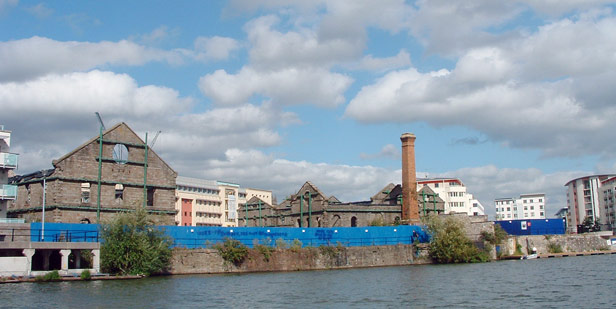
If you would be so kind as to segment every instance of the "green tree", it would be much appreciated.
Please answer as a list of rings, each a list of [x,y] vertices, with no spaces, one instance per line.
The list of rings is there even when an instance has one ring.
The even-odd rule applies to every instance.
[[[477,248],[465,234],[463,224],[454,218],[450,217],[444,220],[436,216],[430,216],[427,220],[426,224],[431,237],[429,248],[429,256],[437,263],[461,263],[484,262],[489,261],[489,255]]]
[[[135,275],[139,274],[148,275],[163,271],[168,267],[171,257],[171,239],[160,230],[153,226],[152,222],[143,208],[138,207],[134,212],[118,214],[114,220],[101,226],[102,245],[101,246],[101,266],[103,271],[113,274],[126,275]]]

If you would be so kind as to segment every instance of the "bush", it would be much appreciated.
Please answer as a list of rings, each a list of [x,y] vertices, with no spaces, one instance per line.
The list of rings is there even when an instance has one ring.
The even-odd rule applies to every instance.
[[[516,255],[523,255],[522,249],[522,245],[518,243],[516,243],[516,247],[515,252]]]
[[[294,239],[292,245],[291,243],[290,250],[293,252],[297,252],[301,249],[303,244],[302,243],[300,240],[296,239]]]
[[[563,251],[563,250],[560,244],[550,242],[547,246],[547,249],[549,253],[562,253]]]
[[[370,222],[369,226],[384,226],[386,225],[383,220],[382,218],[376,218],[374,219]]]
[[[248,254],[248,248],[239,241],[230,238],[226,238],[222,244],[216,244],[213,248],[217,249],[222,258],[226,261],[238,266],[242,264]]]
[[[277,249],[287,249],[289,246],[285,240],[281,238],[278,238],[275,243]]]
[[[149,275],[163,271],[168,267],[171,257],[171,239],[165,236],[162,231],[152,227],[152,222],[148,217],[146,212],[142,207],[138,207],[133,213],[122,213],[109,223],[102,225],[101,266],[104,272],[122,275],[139,275],[137,274]]]
[[[80,275],[80,278],[83,280],[90,280],[91,278],[91,274],[89,270],[83,270]]]
[[[259,244],[255,246],[255,248],[256,250],[263,255],[265,261],[268,262],[269,262],[271,255],[274,249],[268,246]]]
[[[465,235],[463,226],[461,222],[451,217],[443,220],[435,216],[428,218],[427,227],[431,235],[431,240],[429,246],[429,256],[437,263],[464,263],[485,262],[489,261],[489,256],[487,252],[482,251],[473,244]]]
[[[37,276],[35,277],[35,281],[40,282],[46,282],[55,281],[59,281],[61,278],[57,269],[53,271],[49,272],[43,276]]]

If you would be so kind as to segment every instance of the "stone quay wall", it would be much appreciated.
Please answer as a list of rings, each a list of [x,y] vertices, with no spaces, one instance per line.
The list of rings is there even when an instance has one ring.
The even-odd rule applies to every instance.
[[[361,267],[398,266],[425,263],[426,258],[415,258],[413,254],[417,252],[413,245],[395,245],[389,246],[345,247],[310,247],[294,249],[275,249],[268,258],[257,250],[250,250],[247,258],[239,267],[223,260],[216,249],[174,249],[169,274],[176,274],[235,273],[250,272],[314,270],[352,268]]]
[[[607,240],[597,235],[589,234],[584,234],[582,235],[535,235],[510,237],[502,247],[503,251],[506,255],[511,255],[515,254],[516,245],[519,244],[523,254],[530,254],[533,247],[537,249],[537,254],[545,254],[550,253],[547,247],[551,244],[558,245],[562,248],[563,252],[582,252],[601,251],[613,249],[610,246]]]

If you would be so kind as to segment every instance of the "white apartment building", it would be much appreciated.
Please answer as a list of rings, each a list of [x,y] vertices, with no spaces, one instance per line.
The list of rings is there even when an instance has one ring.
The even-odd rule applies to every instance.
[[[264,201],[271,204],[272,200],[272,192],[264,190],[240,188],[240,184],[211,180],[206,180],[188,177],[178,176],[176,180],[176,203],[175,207],[178,212],[176,215],[176,224],[183,226],[215,226],[228,227],[237,226],[238,213],[240,213],[247,201],[254,196],[258,197]]]
[[[10,153],[11,131],[5,130],[3,125],[0,125],[0,220],[6,222],[8,202],[11,200],[15,200],[17,196],[17,186],[11,185],[8,184],[8,178],[13,175],[8,174],[18,167],[18,154]]]
[[[569,232],[577,233],[577,226],[582,224],[586,217],[590,217],[595,222],[607,222],[601,217],[605,209],[601,207],[602,199],[598,196],[603,189],[603,182],[607,184],[611,183],[608,179],[615,177],[616,175],[592,175],[574,179],[565,184],[567,188],[567,205],[570,219]]]
[[[465,185],[458,178],[417,178],[417,190],[419,191],[423,186],[427,186],[440,196],[440,198],[444,200],[445,204],[445,213],[450,213],[454,212],[459,213],[465,213],[469,215],[484,215],[485,213],[484,209],[480,202],[474,198],[472,194],[468,193]]]
[[[616,175],[615,177],[611,177],[601,181],[601,190],[599,191],[600,211],[602,214],[600,220],[602,226],[602,230],[609,230],[616,231]]]
[[[494,204],[496,212],[496,220],[507,220],[530,219],[546,219],[545,210],[545,194],[541,193],[536,193],[534,194],[521,194],[519,198],[516,199],[512,198],[503,198],[495,199]]]

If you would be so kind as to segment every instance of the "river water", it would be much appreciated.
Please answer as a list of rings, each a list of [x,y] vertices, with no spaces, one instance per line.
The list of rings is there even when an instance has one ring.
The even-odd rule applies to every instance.
[[[235,275],[194,275],[155,277],[138,280],[4,284],[0,285],[0,307],[23,307],[118,308],[122,307],[183,308],[195,307],[236,308],[390,308],[407,307],[422,308],[449,307],[534,308],[616,308],[616,255],[592,256],[497,262],[480,264],[434,265],[277,273],[259,273]]]

